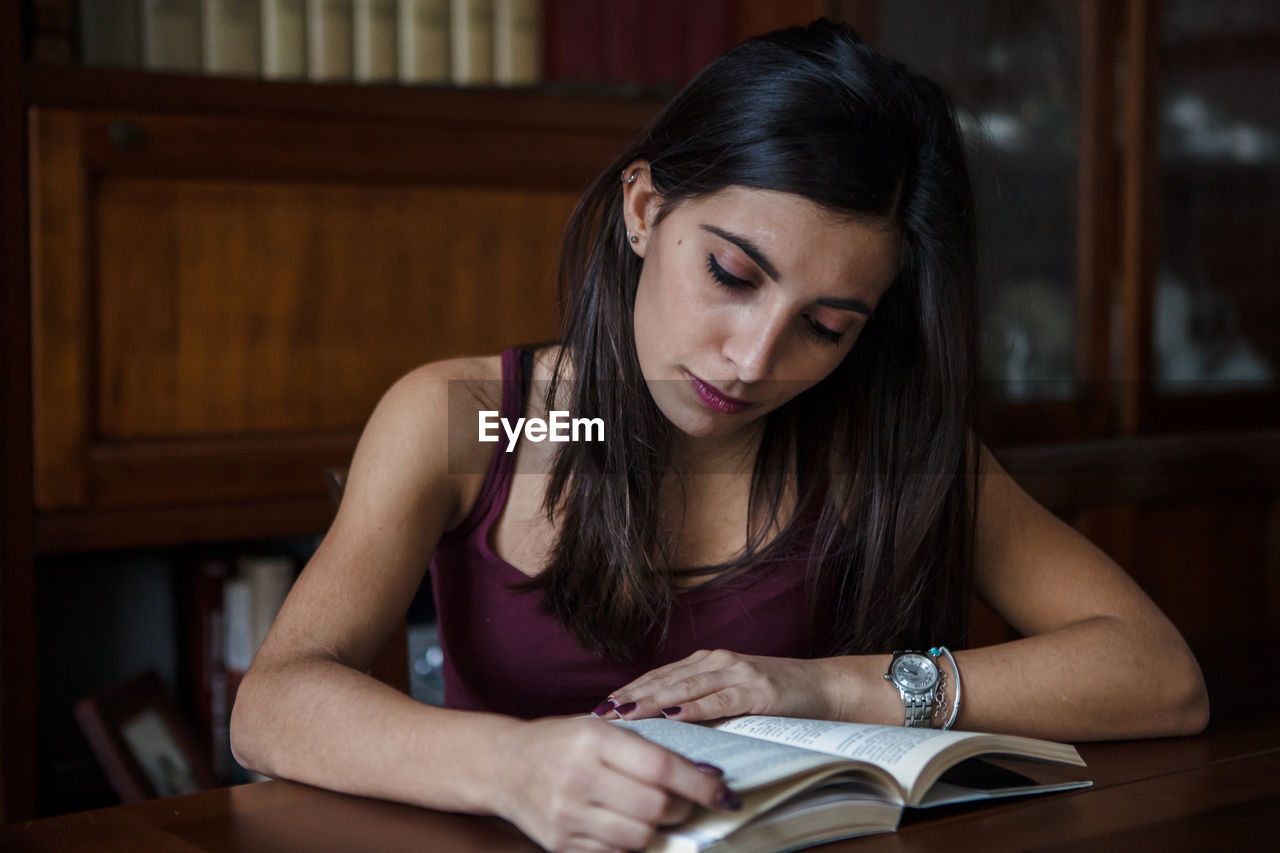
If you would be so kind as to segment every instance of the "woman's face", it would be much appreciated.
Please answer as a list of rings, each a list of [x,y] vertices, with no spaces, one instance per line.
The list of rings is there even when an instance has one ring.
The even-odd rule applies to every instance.
[[[653,228],[657,200],[649,189],[647,169],[641,169],[635,182],[624,187],[624,211],[629,229],[640,239],[628,246],[644,258],[633,312],[638,359],[654,401],[672,423],[691,438],[734,437],[832,372],[848,353],[898,269],[897,233],[872,224],[839,222],[819,206],[798,195],[737,187],[679,205]]]

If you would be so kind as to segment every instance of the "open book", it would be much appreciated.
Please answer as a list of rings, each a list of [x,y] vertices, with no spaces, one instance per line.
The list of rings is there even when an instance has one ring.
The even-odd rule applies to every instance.
[[[743,716],[712,723],[685,723],[661,718],[614,722],[694,761],[712,763],[724,769],[727,783],[741,798],[744,806],[739,811],[715,811],[699,808],[686,823],[659,831],[650,851],[769,851],[792,850],[841,838],[897,829],[904,806],[925,807],[1085,787],[1092,783],[1070,777],[1078,775],[1043,763],[1085,766],[1073,746],[1024,737],[763,716]],[[1010,761],[978,760],[978,756],[1013,758],[1033,765],[1012,770]]]

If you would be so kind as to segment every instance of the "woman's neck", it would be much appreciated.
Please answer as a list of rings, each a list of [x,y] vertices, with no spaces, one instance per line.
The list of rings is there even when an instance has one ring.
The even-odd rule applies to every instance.
[[[672,470],[684,475],[706,475],[749,476],[753,471],[764,428],[762,419],[730,437],[694,437],[678,434],[674,443],[672,457]]]

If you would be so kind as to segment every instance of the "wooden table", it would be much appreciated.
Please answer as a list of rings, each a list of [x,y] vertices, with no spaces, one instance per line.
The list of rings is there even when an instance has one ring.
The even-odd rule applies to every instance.
[[[1019,800],[909,812],[898,832],[847,840],[823,847],[822,851],[850,851],[1057,850],[1225,849],[1230,845],[1268,846],[1280,833],[1280,711],[1246,719],[1215,721],[1205,734],[1192,738],[1080,745],[1093,788]],[[287,781],[271,781],[15,824],[0,829],[0,849],[18,851],[90,850],[101,851],[417,851],[421,850],[532,851],[539,849],[512,825],[499,819],[452,814],[338,794]]]

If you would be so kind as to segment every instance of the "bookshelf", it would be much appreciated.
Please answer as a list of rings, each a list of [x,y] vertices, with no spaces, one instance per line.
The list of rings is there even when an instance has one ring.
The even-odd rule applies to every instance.
[[[35,815],[37,692],[35,592],[38,573],[57,561],[142,550],[314,535],[325,529],[333,512],[319,472],[346,464],[360,428],[380,392],[401,372],[436,357],[484,352],[555,334],[553,267],[560,226],[584,185],[660,107],[673,88],[613,82],[563,82],[513,88],[302,83],[81,67],[41,29],[64,3],[27,0],[0,7],[0,267],[3,277],[0,463],[6,484],[0,530],[3,603],[0,613],[0,823]],[[1218,394],[1158,395],[1151,386],[1158,212],[1176,222],[1184,199],[1172,192],[1162,210],[1161,181],[1181,188],[1180,165],[1164,174],[1158,158],[1160,13],[1168,4],[1152,0],[1082,0],[1068,9],[1078,20],[1078,106],[1073,205],[1076,233],[1066,246],[1075,271],[1067,284],[1075,315],[1072,394],[1058,399],[992,400],[982,415],[989,442],[1008,444],[1277,425],[1277,385]],[[1093,534],[1140,578],[1161,570],[1143,544],[1161,535],[1162,518],[1208,542],[1224,512],[1147,516],[1130,509],[1089,519]],[[732,1],[735,39],[825,14],[853,21],[874,44],[884,10],[878,0]],[[1273,166],[1250,172],[1250,204],[1262,212],[1275,200]],[[1248,35],[1249,56],[1277,74],[1267,36]],[[1167,59],[1193,77],[1199,55],[1185,41]],[[1235,55],[1234,36],[1208,37],[1210,63]],[[1211,234],[1225,257],[1248,256],[1237,234]],[[234,241],[247,230],[270,238],[271,253]],[[1011,168],[1034,181],[1045,163],[1028,156]],[[1251,327],[1276,297],[1251,302]],[[1174,560],[1183,549],[1167,543],[1150,554]],[[1228,516],[1264,520],[1256,506]],[[993,6],[973,0],[965,7],[989,15]],[[1187,619],[1206,621],[1190,602]],[[308,333],[294,321],[305,307]]]

